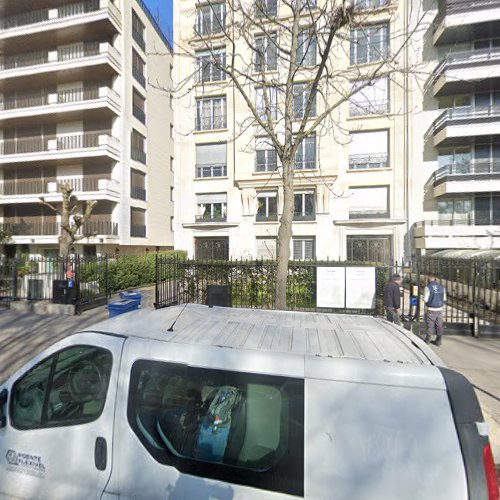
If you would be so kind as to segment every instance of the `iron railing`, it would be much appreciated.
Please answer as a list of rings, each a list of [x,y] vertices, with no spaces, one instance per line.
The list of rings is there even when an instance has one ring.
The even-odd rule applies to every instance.
[[[356,10],[373,10],[385,7],[391,5],[392,0],[354,0],[353,5]]]
[[[132,68],[132,73],[135,80],[139,82],[141,86],[145,88],[146,86],[146,79],[144,74],[142,70],[134,66]]]
[[[388,159],[388,153],[378,153],[376,154],[365,154],[349,155],[349,169],[353,170],[360,169],[367,169],[388,168],[389,164]]]
[[[220,115],[218,114],[208,116],[201,116],[201,117],[197,115],[196,122],[196,130],[199,131],[209,130],[224,129],[227,127],[227,120],[225,114]]]
[[[372,100],[360,103],[351,102],[349,108],[350,116],[361,116],[377,114],[384,114],[389,112],[390,103],[389,99],[384,99],[380,100]]]
[[[274,222],[278,220],[278,214],[258,214],[257,212],[256,217],[256,222]]]
[[[456,124],[467,120],[486,119],[500,119],[500,105],[495,105],[493,106],[469,106],[450,108],[443,111],[433,123],[431,130],[435,133],[451,122],[450,125]]]
[[[315,213],[313,212],[311,213],[294,213],[293,217],[293,221],[315,221]]]
[[[294,169],[296,170],[300,170],[315,169],[316,167],[316,158],[311,158],[313,159],[295,159],[294,162]]]
[[[484,63],[489,63],[493,61],[500,61],[500,48],[496,47],[481,49],[475,49],[464,51],[450,52],[438,65],[434,71],[434,82],[441,76],[441,74],[450,67],[457,65]]]
[[[99,235],[106,236],[118,236],[118,223],[110,221],[90,220],[84,223],[80,231],[82,235],[89,236],[95,236]]]
[[[144,164],[148,163],[147,162],[147,157],[146,152],[141,149],[132,146],[131,149],[131,158]]]
[[[146,236],[146,225],[142,225],[133,224],[130,228],[130,236],[133,237],[140,237],[145,238]]]
[[[144,52],[146,48],[146,43],[142,32],[138,31],[137,29],[133,29],[132,31],[132,35],[133,39],[139,46]]]
[[[465,180],[474,179],[479,180],[493,176],[498,177],[500,174],[500,159],[490,159],[486,160],[472,160],[468,163],[455,163],[443,166],[433,173],[432,182],[434,185],[438,185],[448,180]]]
[[[196,174],[195,174],[197,178],[223,177],[227,175],[227,164],[197,164],[195,167]]]
[[[60,224],[57,222],[33,222],[21,220],[13,222],[9,222],[7,218],[7,221],[0,225],[5,233],[15,236],[58,236],[60,233]]]
[[[146,123],[146,116],[145,111],[138,106],[134,104],[133,107],[133,116],[135,117],[144,124]]]
[[[210,214],[206,214],[202,215],[196,215],[195,217],[195,221],[198,222],[211,222],[209,223],[226,222],[227,220],[227,216],[225,215],[218,215],[210,216]]]
[[[131,198],[146,201],[146,189],[143,187],[135,186],[131,186],[131,195],[130,193]]]

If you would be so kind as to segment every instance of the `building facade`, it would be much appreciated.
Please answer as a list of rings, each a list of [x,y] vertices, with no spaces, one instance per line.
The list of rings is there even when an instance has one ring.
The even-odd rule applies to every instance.
[[[421,49],[422,57],[430,71],[421,105],[413,120],[421,131],[415,135],[421,155],[413,167],[415,183],[415,206],[419,208],[412,215],[413,254],[462,255],[493,255],[500,247],[500,3],[496,0],[488,2],[478,1],[448,0],[435,4],[426,46]]]
[[[221,58],[231,58],[231,47],[226,47],[221,33],[226,25],[226,4],[222,2],[203,3],[192,0],[180,0],[174,4],[174,24],[175,44],[180,53],[174,63],[174,79],[177,86],[183,85],[176,98],[176,125],[175,246],[198,258],[273,258],[276,254],[278,226],[283,204],[283,191],[276,152],[255,127],[241,128],[251,110],[225,74],[204,63],[206,41],[217,47]],[[323,128],[302,142],[295,157],[295,208],[291,249],[293,259],[391,260],[403,258],[405,238],[409,231],[408,198],[410,140],[406,133],[410,97],[408,79],[401,73],[379,78],[335,111],[335,127]],[[396,52],[405,34],[407,13],[405,4],[380,0],[356,3],[369,25],[351,31],[342,51],[331,55],[338,59],[338,69],[349,71],[355,67],[375,67],[388,53]],[[236,42],[237,55],[252,61],[261,53],[265,56],[254,64],[265,64],[271,74],[279,65],[269,43],[256,27],[253,34],[257,55]],[[311,45],[304,57],[309,70],[320,62],[316,44]],[[287,18],[279,9],[285,8],[274,0],[267,0],[266,8],[275,9],[280,20]],[[322,112],[322,103],[318,101],[313,117]],[[303,29],[307,28],[307,16],[304,16]],[[256,84],[256,102],[260,95]]]
[[[171,97],[172,49],[153,18],[141,0],[85,0],[76,3],[68,0],[22,0],[0,4],[0,223],[11,236],[7,251],[51,255],[57,247],[60,226],[58,216],[49,208],[40,204],[40,197],[55,205],[62,203],[60,184],[70,184],[79,200],[98,200],[97,204],[82,231],[83,238],[75,244],[75,251],[87,254],[142,251],[173,247],[173,204],[171,197],[173,182],[173,114]]]

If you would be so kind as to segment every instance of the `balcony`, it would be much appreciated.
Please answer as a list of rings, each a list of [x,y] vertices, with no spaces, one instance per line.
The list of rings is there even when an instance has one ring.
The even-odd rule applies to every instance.
[[[479,83],[485,80],[492,80],[491,83],[500,80],[500,48],[490,48],[492,49],[471,50],[459,52],[455,52],[448,54],[435,70],[433,80],[433,91],[434,95],[447,94],[456,94],[469,92]]]
[[[8,180],[0,181],[0,204],[15,204],[38,203],[41,196],[50,202],[58,202],[62,201],[61,188],[62,184],[69,184],[73,189],[74,193],[80,201],[91,200],[107,200],[118,202],[120,197],[120,186],[117,180],[103,179],[97,176],[74,176],[56,180],[37,178],[39,179]]]
[[[46,73],[63,71],[69,69],[83,69],[92,66],[100,66],[105,65],[111,67],[114,73],[119,73],[121,69],[119,51],[107,42],[86,42],[68,46],[64,46],[51,50],[42,50],[22,53],[4,57],[0,64],[0,82],[8,79],[31,76]]]
[[[106,156],[118,161],[120,157],[119,141],[105,132],[83,132],[79,133],[54,136],[42,136],[0,140],[0,163],[24,163],[29,161],[58,160]]]
[[[212,178],[223,177],[227,176],[227,164],[197,164],[195,168],[195,174],[196,178]]]
[[[0,224],[0,228],[12,236],[15,242],[21,237],[46,236],[54,236],[56,242],[61,230],[59,222],[38,222],[24,221],[22,220],[14,222],[6,222]],[[118,236],[118,223],[107,221],[91,221],[85,223],[79,233],[87,237],[108,236]]]
[[[416,223],[413,227],[414,244],[417,249],[455,249],[500,248],[500,234],[497,230],[500,226],[490,225],[480,225],[475,223],[473,215],[471,214],[459,219],[442,220],[424,221]]]
[[[134,224],[136,225],[131,225],[130,230],[130,236],[133,237],[138,237],[145,238],[146,236],[146,225],[138,225]]]
[[[121,17],[120,12],[112,0],[86,0],[81,2],[64,4],[58,7],[34,10],[4,17],[0,21],[0,40],[23,36],[31,36],[56,29],[58,30],[71,29],[80,24],[89,23],[97,23],[104,20],[112,23],[115,30],[119,30],[121,26]]]
[[[463,143],[464,138],[471,138],[475,137],[500,135],[500,106],[477,107],[467,106],[447,109],[435,120],[430,130],[433,135],[434,146],[459,144]]]
[[[453,164],[447,165],[437,170],[433,175],[429,183],[432,184],[434,197],[437,197],[449,194],[455,194],[485,192],[500,191],[500,159],[491,159],[489,160],[478,160],[472,161],[468,164]]]
[[[434,45],[443,44],[450,44],[456,42],[462,42],[473,39],[476,34],[481,31],[484,33],[491,29],[491,33],[497,33],[500,28],[500,0],[461,0],[449,4],[439,13],[435,20],[434,25],[435,26],[433,38]]]
[[[381,169],[389,167],[388,157],[388,153],[382,153],[378,154],[365,154],[349,155],[349,170]]]
[[[198,223],[223,223],[227,222],[227,217],[226,215],[214,216],[210,216],[210,214],[205,214],[203,215],[196,215],[195,220]]]
[[[146,201],[146,190],[144,187],[132,186],[131,187],[131,192],[130,194],[131,198],[138,200]]]
[[[33,123],[33,116],[39,116],[42,122],[47,115],[58,114],[65,114],[64,118],[70,120],[80,118],[85,111],[99,109],[109,110],[112,114],[119,114],[121,107],[120,97],[113,89],[106,87],[93,87],[89,88],[76,87],[52,93],[21,94],[14,97],[0,100],[0,124],[10,119],[26,119]]]

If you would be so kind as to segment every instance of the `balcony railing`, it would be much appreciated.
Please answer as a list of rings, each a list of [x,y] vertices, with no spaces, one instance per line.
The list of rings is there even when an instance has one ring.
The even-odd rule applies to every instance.
[[[447,226],[469,226],[476,225],[473,214],[455,214],[460,216],[447,219],[428,220],[415,223],[415,227],[420,228],[430,227]]]
[[[227,220],[227,215],[210,216],[210,214],[205,214],[203,215],[196,215],[195,217],[195,221],[198,222],[210,222],[214,223],[221,222],[226,222]]]
[[[278,215],[276,214],[256,214],[256,222],[273,222],[278,220]]]
[[[146,225],[137,225],[133,224],[130,228],[130,236],[133,237],[141,237],[145,238],[146,236]]]
[[[349,212],[349,219],[362,219],[383,218],[388,218],[390,215],[387,210],[380,210],[372,209],[374,210],[352,211]]]
[[[89,148],[95,148],[117,140],[104,132],[83,132],[81,133],[57,136],[31,137],[12,139],[7,139],[0,141],[0,155],[9,155],[68,150],[83,150]]]
[[[436,80],[441,74],[445,70],[455,65],[459,65],[480,63],[499,62],[500,60],[500,47],[494,47],[487,49],[477,49],[464,51],[452,52],[447,55],[436,68],[434,72],[434,80]]]
[[[148,163],[147,162],[147,157],[146,152],[140,149],[135,147],[131,147],[131,158],[136,161],[138,161],[144,164]]]
[[[294,213],[293,220],[294,221],[315,221],[315,213],[304,214],[300,213]]]
[[[278,167],[277,161],[270,161],[263,163],[258,163],[256,160],[255,167],[255,171],[258,172],[275,172],[277,169],[277,165]]]
[[[468,106],[446,109],[434,122],[432,128],[434,132],[442,128],[447,122],[454,121],[459,121],[490,118],[500,119],[500,105],[495,106],[479,107]]]
[[[355,9],[359,11],[360,10],[373,10],[385,7],[391,4],[391,0],[354,0],[353,4]]]
[[[142,33],[135,29],[133,29],[132,32],[132,36],[133,38],[142,50],[145,51],[146,47],[145,39],[144,38],[143,33]]]
[[[476,160],[466,164],[452,164],[441,167],[434,173],[432,181],[436,185],[446,181],[455,178],[467,180],[468,179],[481,180],[482,177],[488,177],[494,174],[500,177],[500,159],[491,159],[487,160]]]
[[[76,17],[101,10],[106,8],[110,8],[112,4],[110,0],[88,0],[80,2],[63,5],[55,8],[48,8],[31,11],[4,17],[0,22],[0,32],[34,25],[60,19],[71,18]]]
[[[227,175],[227,164],[196,164],[196,178],[206,178],[223,177]]]
[[[297,160],[297,158],[294,162],[294,170],[300,170],[315,169],[316,167],[316,160],[315,158],[313,159],[307,159]]]
[[[110,221],[95,221],[91,220],[84,223],[80,231],[82,235],[89,236],[103,235],[106,236],[118,236],[118,223]]]
[[[227,125],[226,116],[225,114],[223,115],[217,115],[197,117],[196,124],[196,130],[199,131],[215,130],[220,129],[225,129]]]
[[[388,99],[381,100],[374,100],[368,101],[361,103],[355,103],[351,102],[349,108],[350,112],[350,116],[362,116],[380,114],[384,114],[389,112],[389,105],[390,103]]]
[[[132,68],[132,73],[134,78],[140,83],[142,87],[146,88],[146,79],[144,74],[142,70],[134,66]]]
[[[48,184],[51,180],[39,178],[41,179],[17,180],[5,180],[0,183],[0,194],[4,196],[11,196],[35,194],[43,194],[48,193]]]
[[[352,170],[369,169],[388,168],[388,153],[382,153],[378,154],[369,154],[349,155],[349,169]]]
[[[138,106],[137,105],[133,105],[133,116],[135,117],[144,124],[146,123],[146,116],[145,111]]]
[[[440,10],[434,21],[434,24],[435,30],[446,15],[452,15],[454,14],[493,8],[500,6],[500,0],[473,0],[469,1],[465,0],[455,1],[455,2],[446,4],[445,8],[440,8]]]
[[[60,222],[33,222],[22,220],[14,222],[6,222],[0,225],[1,228],[9,234],[16,236],[58,236],[60,233]],[[80,230],[80,234],[87,236],[101,235],[108,236],[118,236],[118,223],[107,221],[87,221]]]
[[[135,186],[131,186],[131,198],[135,199],[140,200],[146,201],[146,189],[142,187]]]

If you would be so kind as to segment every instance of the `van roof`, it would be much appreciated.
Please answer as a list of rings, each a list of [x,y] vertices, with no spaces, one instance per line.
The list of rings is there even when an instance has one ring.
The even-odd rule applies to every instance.
[[[124,314],[90,327],[85,330],[112,334],[208,347],[216,347],[325,357],[357,359],[419,365],[444,365],[439,357],[415,335],[382,319],[361,315],[281,311],[214,307],[192,304],[187,304],[156,310],[143,310]],[[168,331],[176,318],[172,331]]]

